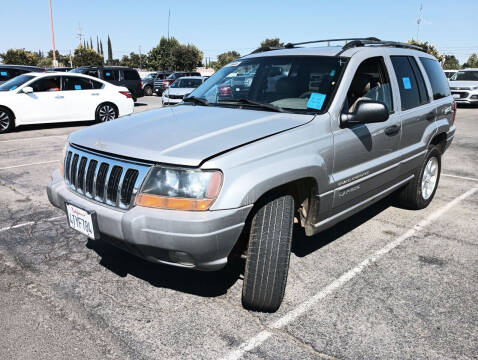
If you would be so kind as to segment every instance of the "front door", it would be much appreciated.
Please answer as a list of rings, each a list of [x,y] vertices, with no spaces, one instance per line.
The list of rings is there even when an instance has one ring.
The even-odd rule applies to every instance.
[[[391,82],[385,61],[382,57],[374,57],[365,60],[359,65],[350,86],[343,106],[342,113],[353,113],[359,100],[371,100],[384,103],[389,108],[389,118],[386,122],[362,124],[346,127],[338,128],[333,132],[334,140],[334,156],[333,177],[335,185],[333,204],[334,212],[342,211],[372,196],[395,180],[398,174],[398,167],[399,163],[397,151],[399,143],[401,128],[400,118],[394,111]]]

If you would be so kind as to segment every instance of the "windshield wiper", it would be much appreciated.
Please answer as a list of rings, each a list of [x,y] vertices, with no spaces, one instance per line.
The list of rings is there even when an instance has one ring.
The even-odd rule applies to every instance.
[[[241,98],[242,99],[223,100],[219,100],[219,102],[225,102],[223,103],[229,102],[255,106],[259,107],[273,111],[284,113],[290,113],[290,111],[284,109],[284,108],[267,103],[263,103],[250,100],[249,99]]]
[[[209,102],[207,100],[193,96],[190,96],[186,97],[182,100],[185,102],[189,101],[194,103],[197,104],[205,106],[209,106]]]

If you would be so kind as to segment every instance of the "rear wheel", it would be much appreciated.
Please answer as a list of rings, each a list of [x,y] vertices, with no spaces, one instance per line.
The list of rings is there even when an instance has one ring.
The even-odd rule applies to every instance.
[[[416,170],[414,179],[407,184],[398,194],[398,200],[401,205],[407,208],[416,210],[426,208],[434,197],[439,181],[441,170],[441,153],[436,146],[430,146],[426,157],[421,167]]]
[[[284,295],[288,273],[292,239],[294,200],[290,194],[278,197],[272,197],[257,211],[252,220],[248,246],[242,294],[242,303],[245,308],[256,311],[269,312],[275,312],[280,306]]]
[[[118,112],[115,106],[109,103],[105,103],[100,105],[99,105],[96,111],[96,116],[95,114],[96,121],[101,122],[105,122],[110,121],[118,117]]]
[[[9,110],[4,108],[0,108],[0,133],[4,133],[10,131],[14,126],[14,119],[13,115]]]
[[[147,96],[152,96],[153,94],[153,88],[150,86],[146,86],[144,89],[144,95]]]

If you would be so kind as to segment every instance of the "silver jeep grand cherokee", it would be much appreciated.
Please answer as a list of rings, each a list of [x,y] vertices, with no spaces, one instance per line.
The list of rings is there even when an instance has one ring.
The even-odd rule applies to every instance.
[[[69,136],[61,168],[54,172],[47,189],[50,202],[67,213],[70,226],[93,239],[103,239],[150,261],[201,270],[221,269],[235,253],[246,258],[242,298],[243,305],[249,309],[270,312],[278,309],[284,296],[290,256],[294,218],[302,225],[309,236],[328,228],[389,194],[396,193],[401,205],[411,209],[422,209],[433,199],[439,181],[442,155],[452,141],[455,132],[454,119],[456,110],[445,75],[436,59],[411,45],[367,38],[351,40],[343,47],[302,47],[289,43],[285,48],[254,53],[232,62],[213,75],[179,105],[147,112],[80,130]]]

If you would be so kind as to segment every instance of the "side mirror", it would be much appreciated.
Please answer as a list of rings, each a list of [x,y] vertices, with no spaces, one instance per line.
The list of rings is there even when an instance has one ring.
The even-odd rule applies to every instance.
[[[383,122],[387,121],[389,117],[389,112],[387,106],[383,103],[370,100],[360,100],[357,104],[354,113],[345,113],[341,115],[341,125],[345,127],[360,124]]]
[[[26,94],[31,93],[33,93],[33,88],[29,86],[27,86],[23,88],[22,91],[22,92]]]

